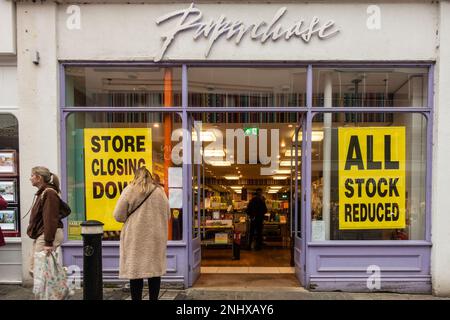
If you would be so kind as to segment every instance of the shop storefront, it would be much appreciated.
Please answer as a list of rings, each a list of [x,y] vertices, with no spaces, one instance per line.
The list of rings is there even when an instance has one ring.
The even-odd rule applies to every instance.
[[[210,244],[228,244],[226,221],[232,221],[231,230],[238,230],[236,223],[246,221],[229,214],[242,214],[251,193],[261,186],[271,213],[266,222],[266,245],[278,226],[283,247],[289,251],[298,285],[313,290],[425,292],[448,292],[446,285],[445,234],[438,226],[447,220],[436,172],[446,156],[437,143],[445,113],[436,114],[446,103],[441,92],[442,69],[450,65],[441,53],[446,50],[443,16],[450,16],[449,3],[384,3],[377,6],[350,3],[266,4],[206,3],[198,4],[29,4],[17,3],[19,76],[20,104],[21,135],[28,138],[21,147],[21,210],[31,201],[33,191],[27,184],[24,170],[37,164],[31,155],[46,152],[37,159],[50,167],[59,168],[63,183],[63,192],[73,211],[65,225],[66,237],[63,247],[64,264],[82,266],[82,245],[79,224],[85,220],[100,220],[106,225],[103,241],[103,279],[108,282],[118,281],[120,224],[113,221],[111,213],[118,195],[132,176],[134,168],[145,164],[163,185],[171,204],[166,281],[181,287],[193,286],[201,273]],[[43,131],[35,137],[24,128]],[[216,227],[223,228],[211,235],[206,234]],[[436,39],[436,27],[442,33]],[[420,19],[420,30],[415,24]]]

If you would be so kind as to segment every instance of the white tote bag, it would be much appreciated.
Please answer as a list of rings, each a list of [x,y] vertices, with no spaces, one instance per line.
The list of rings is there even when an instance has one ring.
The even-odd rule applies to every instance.
[[[34,274],[34,283],[33,292],[38,300],[65,300],[72,294],[68,284],[68,278],[67,273],[63,266],[58,261],[56,252],[49,255],[44,251],[35,253]]]

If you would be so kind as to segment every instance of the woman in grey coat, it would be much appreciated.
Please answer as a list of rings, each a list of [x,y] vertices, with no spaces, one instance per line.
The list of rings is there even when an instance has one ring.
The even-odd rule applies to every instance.
[[[151,174],[144,166],[136,170],[134,179],[123,191],[115,207],[114,216],[118,222],[124,222],[120,238],[120,254],[119,277],[130,280],[131,295],[133,300],[142,300],[143,279],[148,279],[149,286],[150,300],[157,300],[160,288],[161,276],[166,272],[166,252],[168,236],[168,224],[170,213],[168,199],[163,189],[153,181]]]

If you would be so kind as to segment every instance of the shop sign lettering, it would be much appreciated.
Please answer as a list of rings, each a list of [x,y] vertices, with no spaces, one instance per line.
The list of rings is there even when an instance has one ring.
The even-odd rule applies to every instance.
[[[96,220],[104,222],[104,231],[116,231],[121,230],[121,224],[115,221],[112,215],[115,205],[122,191],[134,177],[134,172],[137,168],[145,166],[152,172],[152,133],[150,128],[137,128],[133,129],[123,128],[101,128],[91,129],[84,129],[84,135],[85,157],[84,161],[85,167],[85,180],[86,214],[87,220]]]
[[[375,127],[371,128],[338,128],[339,144],[339,230],[354,229],[398,229],[405,228],[405,208],[406,204],[405,193],[405,127]]]
[[[233,21],[228,19],[222,14],[216,20],[212,19],[207,22],[202,21],[203,13],[192,3],[188,8],[174,11],[156,19],[156,24],[159,25],[170,20],[177,19],[175,26],[162,37],[163,41],[163,45],[154,60],[156,62],[161,60],[169,47],[182,32],[194,30],[193,39],[197,40],[202,37],[209,40],[205,55],[207,58],[215,43],[219,38],[224,37],[228,40],[234,39],[236,46],[246,37],[264,44],[267,40],[276,41],[280,39],[287,41],[291,39],[296,38],[305,43],[309,43],[314,36],[322,40],[335,36],[340,30],[335,27],[335,22],[331,20],[321,24],[319,18],[314,15],[310,21],[300,19],[289,25],[284,25],[280,22],[287,11],[286,7],[280,8],[274,15],[270,22],[264,21],[260,21],[252,23],[247,23],[237,20]]]

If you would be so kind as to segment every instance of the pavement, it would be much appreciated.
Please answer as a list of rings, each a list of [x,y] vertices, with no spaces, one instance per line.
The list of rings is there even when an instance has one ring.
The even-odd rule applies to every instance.
[[[311,292],[301,287],[297,288],[275,287],[269,288],[222,287],[220,288],[191,288],[183,290],[177,289],[161,288],[159,300],[450,300],[450,298],[438,297],[431,295],[407,294],[385,293],[378,292],[374,293],[323,292]],[[0,285],[0,300],[34,300],[32,289],[18,285]],[[116,286],[114,287],[105,287],[103,293],[103,300],[131,300],[129,289],[123,286]],[[70,299],[73,300],[83,300],[83,295],[82,289],[78,289]],[[148,299],[148,294],[145,287],[143,299]]]

